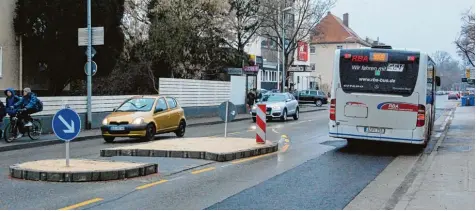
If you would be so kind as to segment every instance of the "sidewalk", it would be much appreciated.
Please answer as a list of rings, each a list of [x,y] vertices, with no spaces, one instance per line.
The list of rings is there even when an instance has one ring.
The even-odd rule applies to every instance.
[[[441,143],[437,143],[436,148],[430,155],[408,190],[397,204],[394,209],[427,210],[442,209],[459,210],[463,209],[471,210],[475,210],[475,153],[474,149],[475,145],[475,107],[458,107],[451,122],[446,136]]]
[[[6,143],[2,138],[0,141],[0,152],[4,151],[8,151],[21,149],[28,148],[38,147],[56,144],[63,143],[63,141],[58,139],[54,134],[45,134],[40,137],[40,139],[33,141],[28,137],[24,137],[18,140],[15,140],[11,143]],[[206,125],[222,124],[224,122],[218,117],[211,117],[207,118],[195,118],[187,120],[187,127],[194,127]],[[98,129],[91,130],[82,131],[74,141],[82,141],[101,137],[101,131]],[[317,111],[326,110],[328,106],[325,105],[321,107],[307,106],[300,108],[301,113],[313,112]],[[238,114],[235,119],[234,122],[238,121],[251,120],[251,116],[248,114]]]

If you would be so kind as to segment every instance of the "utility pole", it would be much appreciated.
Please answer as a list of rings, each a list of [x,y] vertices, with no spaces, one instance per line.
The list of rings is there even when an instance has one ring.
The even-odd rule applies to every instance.
[[[285,92],[285,88],[286,72],[286,65],[285,48],[286,50],[285,43],[285,19],[285,9],[282,13],[282,44],[283,48],[282,53],[282,60],[283,60],[282,64],[283,72],[282,70],[283,75],[282,79],[282,90],[283,94]]]
[[[92,115],[92,73],[91,69],[92,55],[92,38],[91,17],[91,0],[87,0],[87,25],[88,35],[87,56],[87,112],[86,125],[86,129],[91,129]]]

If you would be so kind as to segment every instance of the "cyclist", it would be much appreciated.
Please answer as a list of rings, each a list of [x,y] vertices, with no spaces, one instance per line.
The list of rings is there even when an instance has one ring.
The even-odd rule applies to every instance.
[[[4,92],[7,97],[6,98],[5,100],[6,114],[11,117],[10,118],[15,116],[17,111],[14,107],[15,104],[21,100],[21,97],[20,97],[15,94],[15,90],[12,88],[7,88]],[[20,128],[22,127],[18,127],[18,125],[17,124],[17,128]],[[14,135],[16,136],[16,130]]]
[[[19,111],[20,111],[19,116],[18,115],[19,120],[23,120],[26,121],[25,125],[23,126],[27,127],[31,127],[32,125],[32,120],[30,115],[38,112],[42,111],[43,107],[42,103],[37,97],[35,93],[31,92],[31,88],[25,88],[23,91],[23,98],[14,105],[14,108],[20,108]]]

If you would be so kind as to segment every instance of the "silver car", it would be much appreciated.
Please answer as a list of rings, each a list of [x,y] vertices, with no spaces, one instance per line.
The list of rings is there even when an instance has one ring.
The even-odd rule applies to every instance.
[[[266,104],[266,113],[267,119],[278,118],[282,121],[286,121],[290,117],[292,116],[294,120],[298,120],[299,116],[299,105],[297,101],[292,94],[288,93],[270,93],[263,96],[263,98],[258,101],[252,108],[251,113],[253,122],[256,122],[256,114],[257,104]]]

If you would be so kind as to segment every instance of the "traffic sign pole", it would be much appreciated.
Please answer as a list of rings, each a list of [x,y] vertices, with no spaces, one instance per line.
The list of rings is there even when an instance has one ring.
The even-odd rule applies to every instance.
[[[226,139],[227,135],[227,130],[228,116],[229,116],[228,114],[229,104],[229,100],[227,100],[226,103],[226,107],[225,114],[226,112],[225,123],[225,136],[224,136]]]
[[[65,145],[66,153],[65,151],[66,162],[66,166],[69,167],[70,165],[70,146],[69,142],[75,138],[80,133],[81,127],[81,120],[79,116],[76,112],[71,109],[67,108],[63,108],[56,113],[53,117],[52,122],[52,126],[54,134],[60,139],[66,142]]]
[[[87,24],[88,32],[87,61],[87,107],[86,128],[91,130],[92,112],[92,96],[92,76],[91,71],[92,51],[92,44],[91,13],[91,0],[87,0]]]
[[[67,167],[71,166],[68,164],[70,164],[69,160],[70,162],[70,152],[69,141],[66,141],[65,146],[66,144],[66,167]]]

